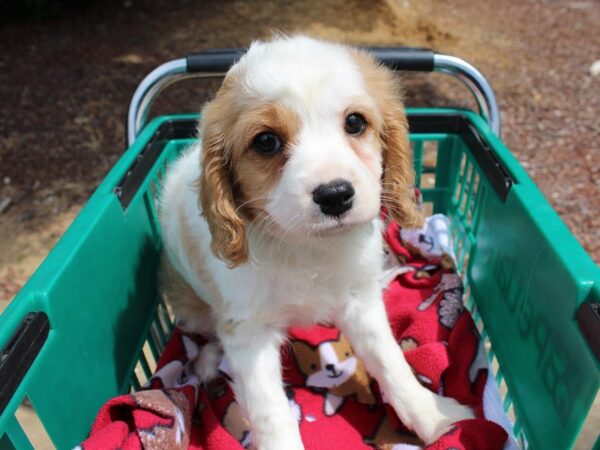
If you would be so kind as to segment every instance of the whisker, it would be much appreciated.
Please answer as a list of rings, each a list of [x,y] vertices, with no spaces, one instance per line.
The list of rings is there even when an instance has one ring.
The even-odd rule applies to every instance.
[[[235,209],[235,213],[237,214],[242,207],[250,203],[261,200],[271,200],[275,198],[276,197],[268,196],[262,196],[264,197],[259,197],[248,200],[244,202]]]

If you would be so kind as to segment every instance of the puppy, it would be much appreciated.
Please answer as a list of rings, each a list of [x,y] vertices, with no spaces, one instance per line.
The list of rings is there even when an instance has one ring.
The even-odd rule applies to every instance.
[[[254,444],[261,450],[303,449],[299,429],[282,386],[279,351],[289,326],[328,323],[339,326],[401,420],[428,444],[447,431],[453,422],[473,417],[470,409],[449,398],[437,396],[417,382],[389,328],[382,298],[383,247],[379,211],[385,205],[390,215],[406,228],[423,225],[415,206],[412,165],[405,114],[395,77],[366,54],[344,46],[299,36],[253,43],[246,54],[229,70],[215,99],[205,106],[200,123],[201,144],[192,147],[169,169],[163,189],[160,216],[164,240],[162,288],[186,331],[216,336],[221,343],[233,381],[236,398],[249,421]]]

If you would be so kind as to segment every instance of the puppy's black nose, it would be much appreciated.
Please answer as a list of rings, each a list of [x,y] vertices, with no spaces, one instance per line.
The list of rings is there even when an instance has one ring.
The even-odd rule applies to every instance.
[[[332,364],[326,364],[325,366],[326,370],[332,371],[335,372],[335,366]]]
[[[353,186],[350,182],[342,179],[337,179],[325,184],[319,185],[313,192],[313,199],[315,203],[319,205],[322,212],[327,215],[332,216],[339,216],[351,208],[353,202],[352,200],[355,193]]]

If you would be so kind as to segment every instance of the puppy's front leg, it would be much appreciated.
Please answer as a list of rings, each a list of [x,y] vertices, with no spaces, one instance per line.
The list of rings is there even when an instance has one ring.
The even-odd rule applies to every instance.
[[[392,406],[404,424],[412,428],[420,438],[429,444],[449,430],[453,422],[474,417],[472,411],[451,398],[438,396],[421,385],[415,377],[391,331],[384,306],[380,286],[373,284],[363,289],[347,303],[340,316],[338,325],[349,340],[355,352],[364,362],[368,372],[377,380],[387,400]]]
[[[218,333],[221,340],[234,383],[233,387],[237,400],[250,423],[251,439],[259,450],[303,450],[298,424],[293,414],[283,388],[282,382],[280,358],[280,346],[283,341],[283,334],[278,330],[255,323],[239,322],[234,325],[229,324],[223,327],[218,327]]]

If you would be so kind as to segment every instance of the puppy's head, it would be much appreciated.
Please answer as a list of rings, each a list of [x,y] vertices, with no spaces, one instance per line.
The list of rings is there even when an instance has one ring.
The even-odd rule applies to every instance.
[[[403,226],[416,226],[420,221],[413,195],[413,173],[406,118],[397,82],[392,73],[379,65],[369,56],[351,48],[304,37],[294,37],[254,43],[243,58],[229,71],[215,99],[204,108],[201,124],[203,143],[200,194],[203,212],[211,228],[213,252],[234,266],[247,260],[245,225],[252,222],[272,234],[287,239],[301,239],[337,233],[375,219],[383,203],[388,208],[389,214]]]

